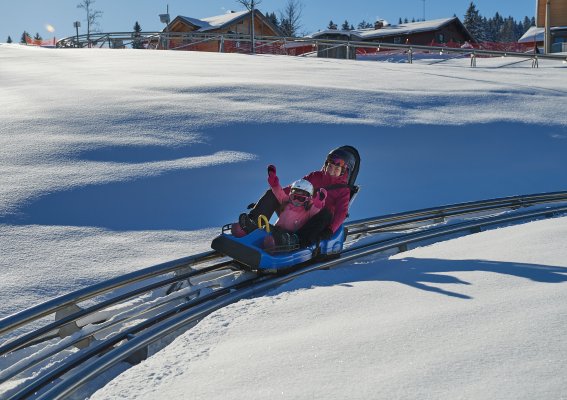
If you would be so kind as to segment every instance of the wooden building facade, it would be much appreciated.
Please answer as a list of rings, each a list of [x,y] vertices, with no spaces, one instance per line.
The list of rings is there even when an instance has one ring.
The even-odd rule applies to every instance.
[[[550,0],[550,27],[567,27],[567,0]],[[545,27],[546,15],[546,10],[547,0],[536,0],[536,27]]]
[[[341,30],[325,30],[311,35],[315,39],[344,40],[375,43],[411,44],[418,45],[444,44],[461,45],[467,42],[474,44],[475,40],[457,17],[395,25],[389,25],[380,20],[376,22],[374,28],[345,31]],[[348,50],[344,47],[333,48],[329,45],[320,46],[319,57],[330,58],[355,58],[355,49]]]
[[[233,34],[250,35],[251,29],[251,11],[243,11],[239,12],[232,12],[218,16],[211,17],[200,19],[182,16],[178,16],[172,20],[164,30],[164,32],[177,33],[195,33],[215,35],[222,34]],[[182,38],[176,39],[174,34],[173,37],[169,42],[169,49],[183,49],[195,51],[200,51],[217,52],[221,50],[221,46],[226,46],[228,51],[235,47],[240,47],[241,42],[237,41],[233,43],[225,43],[218,39],[204,41],[200,40],[189,40]],[[254,36],[282,36],[279,28],[275,26],[259,11],[255,9],[254,16]],[[250,46],[250,42],[242,42],[242,46]]]

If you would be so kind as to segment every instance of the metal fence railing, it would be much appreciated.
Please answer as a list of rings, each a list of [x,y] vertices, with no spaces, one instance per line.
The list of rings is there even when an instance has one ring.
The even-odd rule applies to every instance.
[[[538,60],[551,60],[567,63],[567,54],[540,54],[535,47],[514,43],[478,43],[461,45],[457,43],[431,43],[427,45],[403,44],[319,39],[307,37],[300,38],[288,37],[256,36],[253,41],[250,35],[234,34],[175,32],[114,32],[75,36],[62,39],[57,42],[57,47],[104,47],[121,49],[130,47],[154,50],[178,50],[254,54],[269,54],[295,56],[314,56],[326,58],[361,59],[372,59],[387,60],[393,57],[398,61],[412,63],[417,57],[426,58],[434,63],[460,58],[470,58],[470,67],[476,67],[478,58],[508,57],[515,58],[519,62],[532,60],[532,67],[538,67]],[[510,65],[517,64],[513,61]]]

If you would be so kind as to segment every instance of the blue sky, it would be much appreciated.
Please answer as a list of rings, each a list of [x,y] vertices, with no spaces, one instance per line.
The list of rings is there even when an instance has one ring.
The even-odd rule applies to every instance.
[[[162,28],[157,14],[164,13],[168,3],[171,16],[183,15],[197,18],[222,14],[229,10],[239,10],[243,7],[234,0],[214,0],[198,1],[176,0],[163,1],[149,0],[96,0],[94,7],[104,13],[99,23],[101,30],[105,32],[129,31],[137,20],[146,32]],[[70,36],[74,34],[73,21],[79,20],[84,27],[84,11],[75,7],[81,0],[25,0],[25,8],[21,2],[13,0],[0,0],[0,42],[6,41],[8,35],[18,42],[24,29],[33,34],[38,33],[45,38]],[[304,5],[302,23],[304,32],[309,33],[325,28],[330,20],[341,23],[346,19],[355,25],[362,20],[372,21],[380,17],[396,24],[400,17],[411,19],[423,18],[424,0],[398,0],[394,2],[382,0],[353,0],[348,2],[340,0],[302,0]],[[475,3],[483,16],[492,16],[497,11],[506,16],[511,15],[517,19],[534,15],[535,0],[476,0]],[[425,0],[425,18],[430,19],[449,17],[455,14],[462,18],[471,0]],[[263,0],[259,8],[263,12],[280,11],[288,0]],[[49,24],[56,30],[52,33],[45,28]]]

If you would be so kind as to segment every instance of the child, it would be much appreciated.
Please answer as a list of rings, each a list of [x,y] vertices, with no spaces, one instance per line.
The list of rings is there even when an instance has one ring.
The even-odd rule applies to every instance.
[[[291,186],[288,195],[280,185],[275,166],[271,165],[268,168],[268,182],[274,195],[280,206],[280,210],[279,217],[275,224],[272,235],[268,235],[264,242],[264,248],[272,248],[276,246],[296,247],[299,243],[298,237],[295,234],[308,220],[319,212],[324,207],[327,194],[326,190],[322,188],[314,194],[314,190],[313,186],[309,181],[302,179],[295,181]],[[248,218],[248,214],[241,214],[238,224],[233,224],[232,229],[232,233],[238,237],[244,236],[245,232],[238,228],[246,224],[250,225],[252,221],[239,221]]]
[[[272,235],[266,237],[264,244],[264,248],[272,248],[276,246],[296,247],[299,243],[299,239],[295,234],[308,220],[314,216],[324,207],[327,192],[323,187],[315,193],[313,186],[309,181],[302,179],[293,182],[290,188],[289,195],[285,193],[280,185],[275,166],[271,165],[268,168],[268,182],[273,193],[279,202],[281,211],[275,225],[274,231]]]

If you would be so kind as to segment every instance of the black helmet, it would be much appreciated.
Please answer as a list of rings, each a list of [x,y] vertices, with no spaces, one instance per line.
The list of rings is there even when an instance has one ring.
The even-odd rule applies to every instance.
[[[333,150],[328,154],[325,164],[325,167],[328,163],[332,163],[340,166],[344,168],[343,169],[342,173],[348,172],[348,174],[353,173],[351,172],[355,170],[356,160],[352,152],[347,151],[344,146]],[[341,161],[340,164],[337,162]]]

